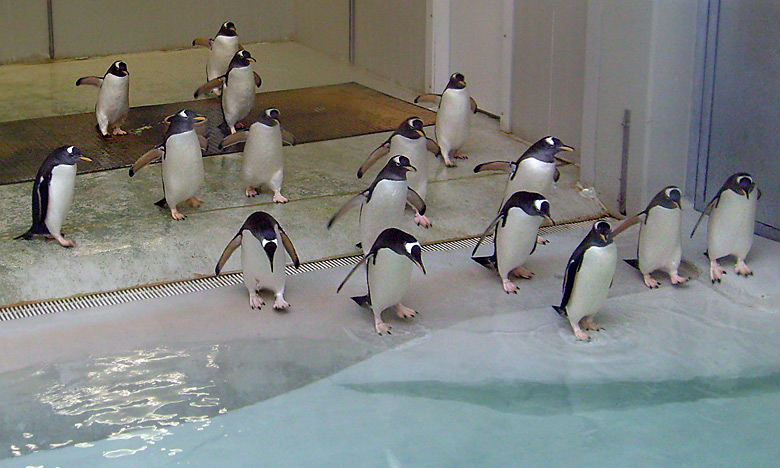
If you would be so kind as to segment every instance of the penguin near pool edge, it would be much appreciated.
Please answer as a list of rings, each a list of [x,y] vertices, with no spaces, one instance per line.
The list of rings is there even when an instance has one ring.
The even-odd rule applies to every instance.
[[[15,238],[31,239],[36,235],[50,236],[54,238],[64,247],[74,247],[75,243],[71,240],[65,239],[61,233],[61,228],[72,204],[74,193],[77,161],[81,160],[91,162],[91,159],[83,155],[79,149],[73,146],[61,146],[47,156],[38,171],[33,185],[32,196],[32,226],[27,232]]]

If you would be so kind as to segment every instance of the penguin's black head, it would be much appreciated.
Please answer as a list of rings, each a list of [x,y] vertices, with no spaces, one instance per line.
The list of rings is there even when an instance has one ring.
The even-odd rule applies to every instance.
[[[280,119],[280,113],[278,109],[272,107],[264,110],[259,120],[262,123],[268,126],[272,126],[280,124],[279,117]]]
[[[755,184],[751,176],[747,174],[742,174],[737,177],[736,184],[740,192],[744,195],[749,198],[749,196],[755,186]]]
[[[227,36],[236,36],[236,28],[233,22],[228,21],[228,22],[223,23],[218,33],[218,35]]]
[[[206,119],[190,110],[182,110],[170,117],[170,123],[166,135],[166,139],[172,135],[189,131],[194,129],[195,123]]]
[[[528,216],[540,216],[550,221],[553,225],[555,224],[550,215],[550,203],[544,196],[538,193],[525,191],[519,191],[512,194],[507,200],[502,210],[505,216],[511,208],[517,208],[522,209]]]
[[[245,67],[250,65],[250,62],[257,62],[251,55],[249,51],[243,49],[238,51],[237,51],[232,60],[231,63],[232,66],[241,66]]]
[[[425,138],[425,135],[423,131],[423,121],[418,117],[414,116],[407,119],[399,126],[395,132],[405,137],[410,139]]]
[[[525,157],[533,157],[545,162],[554,162],[554,156],[561,151],[574,151],[574,148],[565,144],[557,138],[552,136],[546,136],[536,142],[524,152],[518,160],[518,162]]]
[[[278,223],[269,213],[258,211],[251,214],[247,219],[240,230],[249,230],[254,237],[259,241],[269,260],[271,271],[273,271],[273,261],[274,255],[278,247],[278,237],[275,229]]]
[[[121,77],[129,75],[126,63],[122,61],[117,61],[112,64],[107,73],[107,74],[111,74],[116,76]]]
[[[674,186],[670,186],[663,190],[666,196],[677,208],[681,208],[681,193],[678,187]]]
[[[426,274],[421,255],[421,247],[417,239],[413,236],[397,228],[388,228],[380,233],[373,245],[369,254],[374,254],[374,261],[376,261],[376,253],[382,248],[388,248],[397,254],[405,256],[411,260],[424,274]]]
[[[464,75],[461,73],[457,72],[452,74],[448,83],[447,86],[448,89],[463,89],[467,86]]]
[[[590,233],[591,241],[593,245],[602,246],[609,245],[612,241],[612,232],[611,227],[609,223],[605,221],[597,221],[593,226]]]
[[[63,146],[58,148],[52,153],[55,165],[59,164],[74,165],[80,160],[91,162],[92,160],[83,155],[79,149],[73,146]]]
[[[403,155],[397,155],[393,157],[388,161],[388,166],[402,170],[405,172],[412,171],[416,171],[416,167],[412,166],[410,161],[408,157]]]

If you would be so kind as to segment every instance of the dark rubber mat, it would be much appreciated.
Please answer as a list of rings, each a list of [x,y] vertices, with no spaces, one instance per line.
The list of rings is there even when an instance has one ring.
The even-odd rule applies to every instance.
[[[189,109],[207,117],[209,128],[209,145],[204,155],[219,154],[218,145],[223,136],[218,127],[222,122],[221,106],[217,97],[184,102],[131,108],[126,121],[121,127],[128,135],[104,139],[95,128],[95,113],[77,114],[0,123],[0,185],[32,180],[45,157],[55,148],[64,145],[75,145],[94,162],[81,162],[78,166],[80,173],[128,167],[147,151],[162,142],[165,130],[164,118],[183,109]],[[280,110],[282,126],[295,135],[297,144],[341,138],[393,130],[407,117],[418,116],[428,125],[434,123],[436,113],[355,83],[341,84],[262,93],[257,94],[254,108],[243,122],[249,126],[264,109],[274,106]],[[241,148],[232,147],[231,152]]]

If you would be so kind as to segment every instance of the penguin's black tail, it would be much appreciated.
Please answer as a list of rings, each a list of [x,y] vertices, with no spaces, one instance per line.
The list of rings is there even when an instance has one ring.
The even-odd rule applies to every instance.
[[[25,233],[13,238],[15,239],[13,240],[23,239],[28,240],[33,238],[34,233],[32,232],[32,228]]]
[[[638,270],[639,270],[639,266],[638,259],[624,259],[625,262],[629,265],[633,267]]]
[[[167,199],[163,198],[162,199],[154,203],[157,206],[164,209],[168,207],[167,204],[166,200]]]
[[[230,129],[226,121],[224,119],[223,121],[218,127],[224,136],[226,136],[230,135]]]
[[[566,310],[565,307],[556,306],[552,305],[553,308],[560,316],[565,317],[568,315]]]
[[[358,296],[352,297],[351,299],[356,302],[359,306],[364,307],[369,307],[371,304],[370,296],[367,294],[368,295]]]
[[[475,262],[481,265],[486,268],[494,270],[498,269],[497,268],[497,259],[495,251],[493,254],[489,256],[475,257],[471,257]]]
[[[49,234],[48,228],[43,224],[38,225],[35,224],[26,232],[14,238],[14,240],[23,239],[28,240],[32,239],[36,235],[45,235]]]

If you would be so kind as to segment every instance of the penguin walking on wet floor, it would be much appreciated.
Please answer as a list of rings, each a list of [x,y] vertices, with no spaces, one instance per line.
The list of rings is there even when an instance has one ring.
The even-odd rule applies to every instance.
[[[168,207],[171,213],[171,217],[176,220],[182,220],[186,217],[178,211],[177,205],[186,201],[191,207],[198,208],[203,201],[194,195],[203,184],[205,176],[203,162],[201,141],[194,127],[195,123],[205,118],[189,110],[183,110],[171,117],[169,126],[162,144],[149,151],[139,158],[130,169],[129,174],[131,178],[144,166],[157,159],[162,159],[162,174],[164,198],[154,204],[160,207]]]
[[[33,185],[32,196],[32,226],[27,232],[15,238],[31,239],[36,235],[50,236],[57,240],[61,246],[68,248],[76,246],[74,242],[63,237],[61,233],[61,228],[72,205],[74,193],[77,161],[81,160],[92,162],[89,158],[83,155],[79,149],[73,146],[63,146],[56,149],[45,158],[37,174]]]
[[[753,179],[748,173],[740,172],[729,177],[707,206],[700,216],[691,233],[692,238],[704,215],[709,214],[708,231],[708,249],[706,253],[710,260],[710,276],[712,283],[720,282],[722,276],[725,272],[718,262],[720,258],[731,255],[736,258],[735,271],[737,275],[748,276],[753,274],[752,270],[746,265],[745,260],[752,246],[755,226],[755,216],[758,200],[761,196],[761,191],[757,188]]]
[[[283,178],[283,144],[294,145],[295,137],[281,127],[279,110],[275,108],[267,108],[256,122],[251,125],[248,131],[239,131],[226,137],[220,144],[220,149],[226,148],[242,142],[246,143],[243,150],[242,167],[242,175],[247,187],[245,193],[247,197],[255,197],[263,185],[267,186],[274,192],[273,199],[274,203],[285,203],[289,201],[281,193]]]
[[[678,274],[682,253],[681,241],[682,237],[682,220],[681,193],[678,187],[668,186],[656,194],[645,209],[636,215],[623,221],[612,233],[613,238],[632,225],[641,222],[637,250],[637,259],[625,261],[636,268],[642,273],[644,282],[647,287],[653,289],[659,287],[659,282],[652,277],[651,273],[657,270],[663,270],[667,272],[673,285],[678,285],[688,281],[689,277],[683,277]]]
[[[425,274],[425,270],[421,256],[421,246],[415,237],[396,228],[389,228],[381,232],[369,250],[347,275],[337,289],[337,294],[350,277],[361,265],[366,264],[367,272],[368,295],[358,296],[352,298],[358,305],[371,307],[374,316],[375,330],[380,335],[386,333],[391,335],[391,327],[381,319],[381,312],[390,307],[394,307],[399,318],[406,319],[416,316],[417,312],[400,303],[407,292],[414,264]]]
[[[277,310],[284,310],[290,306],[284,298],[286,279],[285,269],[286,265],[285,250],[292,261],[295,268],[299,268],[300,262],[292,242],[284,230],[274,217],[265,212],[259,211],[251,214],[246,220],[237,233],[224,250],[215,268],[215,274],[219,275],[229,258],[237,248],[241,246],[241,260],[244,283],[249,293],[249,304],[252,309],[260,309],[265,303],[259,294],[262,290],[268,290],[274,293],[275,297],[273,308]],[[279,248],[280,239],[284,248]]]
[[[405,155],[396,155],[391,158],[369,187],[355,196],[342,206],[338,212],[334,214],[327,224],[328,229],[342,216],[351,209],[360,206],[360,220],[361,244],[364,254],[368,253],[378,235],[386,228],[400,226],[402,222],[402,217],[406,203],[414,207],[417,212],[424,215],[426,208],[424,201],[413,189],[408,186],[406,176],[407,172],[416,170]]]
[[[550,214],[550,204],[541,194],[523,191],[519,191],[513,194],[506,202],[496,218],[492,221],[479,240],[472,252],[472,259],[485,267],[497,270],[503,284],[503,288],[506,293],[517,293],[517,286],[509,279],[510,275],[528,279],[532,277],[533,272],[523,266],[526,261],[535,250],[539,228],[545,218],[554,224]],[[484,240],[494,229],[495,233],[493,239],[494,251],[490,256],[475,257],[476,252]]]
[[[433,94],[420,95],[415,99],[414,103],[425,102],[433,102],[440,96],[440,102],[436,117],[435,128],[436,139],[446,166],[451,167],[458,166],[449,158],[464,159],[468,157],[460,151],[470,130],[471,115],[477,112],[477,104],[469,93],[464,75],[460,73],[453,73],[449,81],[441,95]]]
[[[251,63],[256,61],[247,50],[242,49],[235,53],[229,64],[225,74],[206,83],[195,91],[194,95],[196,99],[211,90],[221,87],[222,91],[221,96],[222,111],[224,120],[220,127],[224,135],[236,133],[236,128],[242,128],[240,121],[249,115],[255,101],[255,89],[261,86],[262,81],[259,75],[252,70]]]
[[[357,177],[361,178],[374,163],[382,157],[388,154],[394,155],[402,154],[408,157],[411,163],[417,170],[406,175],[409,186],[418,193],[424,201],[427,195],[428,175],[428,151],[435,155],[439,152],[438,145],[432,140],[427,138],[423,130],[423,121],[417,117],[410,117],[403,121],[386,141],[372,152],[357,172]],[[425,215],[415,211],[415,223],[427,228],[432,224]]]
[[[593,321],[593,317],[599,310],[605,302],[614,277],[617,263],[617,248],[613,242],[611,228],[608,222],[602,221],[597,221],[583,240],[574,251],[569,260],[566,267],[563,286],[563,295],[560,306],[552,306],[561,316],[567,317],[577,339],[583,341],[589,341],[590,337],[584,330],[601,330]]]
[[[129,74],[126,63],[122,61],[116,61],[110,67],[102,78],[95,76],[80,77],[76,82],[76,86],[91,85],[99,88],[96,106],[97,129],[103,137],[108,137],[127,134],[120,127],[127,117],[129,110]]]
[[[228,21],[222,24],[217,34],[213,39],[207,38],[196,38],[192,43],[193,46],[201,46],[209,48],[210,50],[206,68],[208,82],[226,74],[230,62],[236,53],[241,48],[235,26],[233,22]],[[221,88],[219,87],[212,89],[217,96],[221,96]]]

